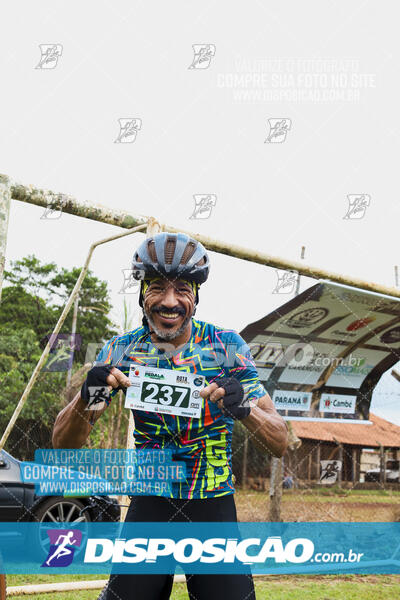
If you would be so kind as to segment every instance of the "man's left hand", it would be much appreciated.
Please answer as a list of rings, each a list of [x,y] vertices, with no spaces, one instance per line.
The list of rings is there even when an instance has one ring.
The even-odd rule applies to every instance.
[[[248,400],[243,400],[244,396],[244,391],[240,382],[235,377],[225,377],[217,380],[201,390],[200,396],[204,398],[208,398],[211,402],[216,403],[222,412],[231,418],[240,420],[246,418],[250,413],[250,406]]]

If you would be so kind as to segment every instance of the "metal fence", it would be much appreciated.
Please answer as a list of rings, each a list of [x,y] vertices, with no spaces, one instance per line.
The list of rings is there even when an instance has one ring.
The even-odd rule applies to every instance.
[[[268,454],[262,454],[252,442],[248,431],[238,422],[235,426],[232,448],[232,458],[235,480],[238,517],[240,521],[340,521],[344,522],[387,521],[400,521],[400,452],[398,448],[368,448],[294,437],[293,442],[281,460],[276,460]]]

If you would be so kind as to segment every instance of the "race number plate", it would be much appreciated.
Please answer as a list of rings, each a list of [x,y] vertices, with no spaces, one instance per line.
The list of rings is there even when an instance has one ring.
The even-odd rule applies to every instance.
[[[125,407],[138,410],[189,417],[200,418],[203,399],[200,395],[200,391],[204,386],[204,376],[173,370],[131,365],[129,376],[132,385],[127,388]]]

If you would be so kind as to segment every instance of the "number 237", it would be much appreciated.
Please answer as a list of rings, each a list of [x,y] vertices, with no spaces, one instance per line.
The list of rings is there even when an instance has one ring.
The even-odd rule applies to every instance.
[[[143,401],[157,404],[158,402],[164,405],[168,405],[173,403],[172,395],[174,391],[178,392],[180,395],[178,399],[175,403],[175,406],[179,407],[181,405],[189,390],[186,388],[173,387],[168,385],[164,385],[160,387],[154,383],[150,383],[146,385],[145,392],[151,391],[149,392],[151,393],[143,396]],[[163,395],[159,394],[162,393]]]

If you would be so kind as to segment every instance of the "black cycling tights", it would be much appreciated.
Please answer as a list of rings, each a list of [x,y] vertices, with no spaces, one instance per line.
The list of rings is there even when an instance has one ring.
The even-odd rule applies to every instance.
[[[172,499],[154,496],[139,496],[133,497],[126,517],[126,522],[236,522],[237,518],[233,494],[220,497],[205,499]],[[111,575],[107,587],[103,591],[99,599],[104,600],[169,600],[173,583],[173,575],[164,574],[158,575],[125,574],[123,575]],[[229,574],[219,575],[202,574],[190,575],[186,574],[187,587],[190,600],[221,600],[225,598],[232,600],[255,600],[253,581],[251,575],[233,575]]]

